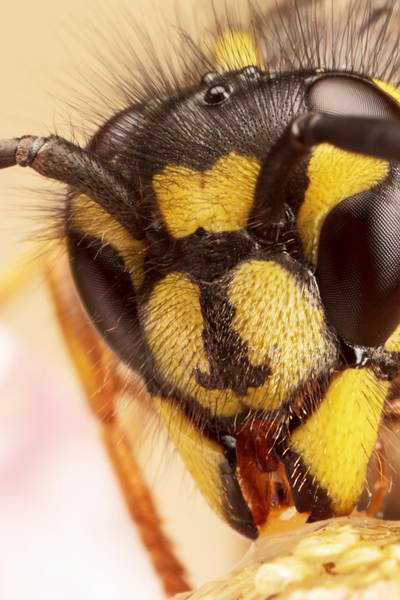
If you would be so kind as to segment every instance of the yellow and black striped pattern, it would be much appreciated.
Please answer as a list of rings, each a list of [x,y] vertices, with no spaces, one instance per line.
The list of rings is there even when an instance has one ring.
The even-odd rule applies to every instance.
[[[286,465],[286,472],[296,505],[306,488],[310,499],[319,497],[317,515],[346,515],[352,511],[359,498],[376,441],[390,382],[383,380],[372,367],[337,369],[340,352],[335,335],[327,322],[318,291],[304,264],[294,267],[294,260],[280,257],[240,259],[215,281],[197,280],[188,272],[174,268],[147,286],[146,244],[132,239],[123,227],[84,196],[72,201],[71,222],[80,235],[90,235],[113,247],[123,260],[138,296],[145,287],[138,311],[142,334],[151,357],[154,380],[163,382],[154,398],[155,406],[189,469],[210,504],[223,516],[232,522],[233,509],[228,509],[229,495],[221,473],[228,468],[223,444],[209,433],[208,424],[214,420],[223,421],[229,434],[240,434],[240,426],[256,417],[267,422],[266,430],[274,429],[281,444],[280,458]],[[174,243],[190,240],[200,230],[206,235],[222,236],[228,233],[239,233],[247,227],[262,161],[238,151],[229,151],[203,172],[171,162],[152,177],[153,201],[162,226]],[[344,199],[385,182],[389,172],[389,163],[342,151],[324,144],[315,151],[306,166],[307,185],[298,211],[295,231],[305,260],[312,268],[317,265],[319,236],[327,213]],[[216,42],[214,49],[215,62],[220,70],[229,72],[260,64],[259,51],[247,33],[230,32]],[[384,346],[387,353],[400,351],[400,330],[396,330]],[[398,100],[400,95],[395,89],[379,83],[383,89]],[[218,309],[208,308],[210,296],[216,301]],[[236,480],[233,464],[229,476]],[[296,417],[295,427],[290,419]]]

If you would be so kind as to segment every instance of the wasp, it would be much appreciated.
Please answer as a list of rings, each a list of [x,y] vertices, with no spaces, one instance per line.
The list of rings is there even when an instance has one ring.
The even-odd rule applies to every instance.
[[[65,194],[53,214],[59,260],[46,270],[54,304],[92,408],[101,421],[102,435],[134,518],[141,524],[144,514],[153,516],[142,526],[144,539],[156,532],[150,546],[159,572],[170,570],[163,583],[168,593],[185,589],[186,583],[165,539],[154,520],[151,502],[139,476],[118,416],[117,400],[121,390],[161,421],[201,492],[220,517],[240,534],[254,541],[284,514],[312,523],[350,514],[358,503],[386,416],[395,412],[400,348],[399,184],[400,136],[398,10],[395,2],[349,1],[334,15],[331,2],[317,1],[284,2],[266,10],[251,8],[242,22],[233,17],[218,21],[214,33],[203,46],[186,37],[179,75],[172,67],[170,77],[151,69],[125,90],[125,103],[82,145],[57,135],[5,138],[0,141],[0,167],[26,167],[65,185]],[[146,511],[137,509],[145,496]]]

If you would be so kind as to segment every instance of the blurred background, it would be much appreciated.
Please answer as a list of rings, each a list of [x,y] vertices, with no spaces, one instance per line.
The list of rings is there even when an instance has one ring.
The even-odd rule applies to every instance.
[[[154,600],[163,596],[124,507],[97,432],[97,425],[87,410],[79,384],[64,348],[43,281],[39,278],[34,280],[0,312],[0,342],[0,596],[2,600],[86,599],[136,598]],[[89,65],[97,65],[98,47],[107,58],[118,43],[135,38],[132,26],[128,24],[128,12],[151,36],[155,22],[176,21],[176,0],[160,0],[153,5],[142,0],[114,0],[111,6],[107,0],[36,0],[21,0],[15,3],[2,3],[0,10],[0,136],[18,137],[25,134],[46,135],[55,131],[71,139],[72,132],[79,141],[88,121],[70,105],[90,105],[94,97]],[[195,586],[221,575],[234,566],[249,545],[212,514],[162,435],[157,433],[143,450],[142,462],[169,532]],[[25,253],[35,253],[35,231],[43,229],[42,207],[50,207],[53,186],[27,170],[16,168],[0,172],[0,274]],[[110,92],[95,80],[97,101]],[[202,18],[187,2],[188,22]]]

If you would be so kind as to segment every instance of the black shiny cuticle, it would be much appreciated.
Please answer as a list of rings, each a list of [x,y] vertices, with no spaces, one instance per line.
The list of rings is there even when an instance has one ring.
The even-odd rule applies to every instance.
[[[262,73],[260,69],[257,67],[253,65],[249,65],[242,69],[240,73],[242,75],[249,79],[251,78],[254,79],[258,79],[260,78]]]
[[[213,105],[220,104],[226,100],[227,100],[231,93],[231,91],[229,87],[225,85],[215,85],[208,89],[205,94],[204,98],[205,104]]]

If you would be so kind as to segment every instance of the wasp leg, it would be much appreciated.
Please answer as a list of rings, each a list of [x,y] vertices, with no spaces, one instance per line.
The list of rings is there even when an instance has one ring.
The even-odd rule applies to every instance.
[[[131,516],[137,526],[144,545],[148,551],[154,567],[162,582],[167,596],[191,589],[185,578],[184,569],[174,554],[169,540],[162,531],[161,522],[149,492],[134,458],[128,441],[116,418],[114,401],[121,389],[121,379],[112,367],[115,359],[112,354],[99,338],[80,306],[68,268],[65,261],[59,261],[56,266],[52,265],[48,272],[48,281],[59,321],[66,341],[84,386],[90,406],[94,414],[100,421],[103,439],[110,457]]]
[[[149,554],[155,570],[159,576],[167,596],[173,595],[191,589],[185,578],[184,568],[174,554],[171,543],[162,530],[161,522],[149,492],[134,458],[127,437],[117,421],[114,404],[123,384],[122,379],[114,367],[115,363],[112,353],[101,341],[80,306],[69,272],[66,260],[58,257],[56,253],[41,252],[30,264],[24,260],[24,269],[16,275],[15,268],[6,275],[0,296],[0,304],[5,304],[35,276],[45,272],[62,331],[83,384],[92,412],[100,421],[102,436],[127,504],[129,512],[137,527],[143,543]]]

